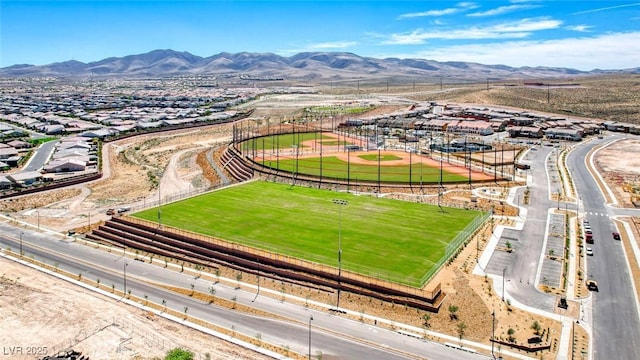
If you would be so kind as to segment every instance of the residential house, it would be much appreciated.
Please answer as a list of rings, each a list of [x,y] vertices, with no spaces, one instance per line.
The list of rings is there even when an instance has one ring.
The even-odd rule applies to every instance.
[[[54,160],[50,162],[44,166],[44,171],[48,173],[73,172],[82,171],[86,170],[86,162],[78,159],[72,158],[70,159],[66,158],[64,159]]]
[[[28,186],[33,184],[42,180],[42,174],[37,171],[28,171],[7,175],[7,178],[14,183],[19,186]]]

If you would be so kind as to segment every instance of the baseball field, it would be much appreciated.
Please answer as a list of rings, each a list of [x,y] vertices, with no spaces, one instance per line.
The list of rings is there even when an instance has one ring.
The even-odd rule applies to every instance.
[[[444,255],[447,247],[464,228],[482,214],[477,211],[452,208],[443,208],[425,204],[368,196],[260,181],[256,181],[229,187],[195,197],[145,210],[132,216],[156,222],[160,211],[162,224],[298,258],[338,268],[338,249],[342,250],[341,265],[343,269],[417,287],[423,286],[424,277]]]

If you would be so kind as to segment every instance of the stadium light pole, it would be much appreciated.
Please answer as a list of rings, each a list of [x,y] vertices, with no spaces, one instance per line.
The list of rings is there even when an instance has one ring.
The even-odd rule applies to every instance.
[[[341,262],[341,256],[342,252],[341,243],[341,219],[342,207],[347,205],[349,201],[338,199],[332,199],[333,203],[338,205],[339,212],[338,241],[338,280],[337,299],[337,303],[336,308],[339,309],[340,294],[341,272],[342,267]]]

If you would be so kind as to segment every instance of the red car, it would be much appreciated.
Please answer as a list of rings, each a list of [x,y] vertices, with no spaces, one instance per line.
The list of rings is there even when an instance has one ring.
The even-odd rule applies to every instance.
[[[614,232],[612,233],[613,239],[618,240],[622,239],[621,238],[619,233],[618,232]]]

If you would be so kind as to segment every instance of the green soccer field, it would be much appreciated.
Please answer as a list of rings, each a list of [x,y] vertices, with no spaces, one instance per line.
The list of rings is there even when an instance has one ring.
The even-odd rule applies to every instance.
[[[422,285],[424,277],[444,255],[447,246],[468,224],[481,215],[482,212],[445,207],[443,212],[437,206],[295,186],[258,181],[227,188],[162,206],[161,211],[161,224],[195,232],[331,266],[338,268],[338,248],[342,247],[342,269],[353,271],[417,287]],[[158,221],[158,208],[152,208],[132,215],[153,222]],[[348,205],[338,205],[332,200],[346,200]]]

